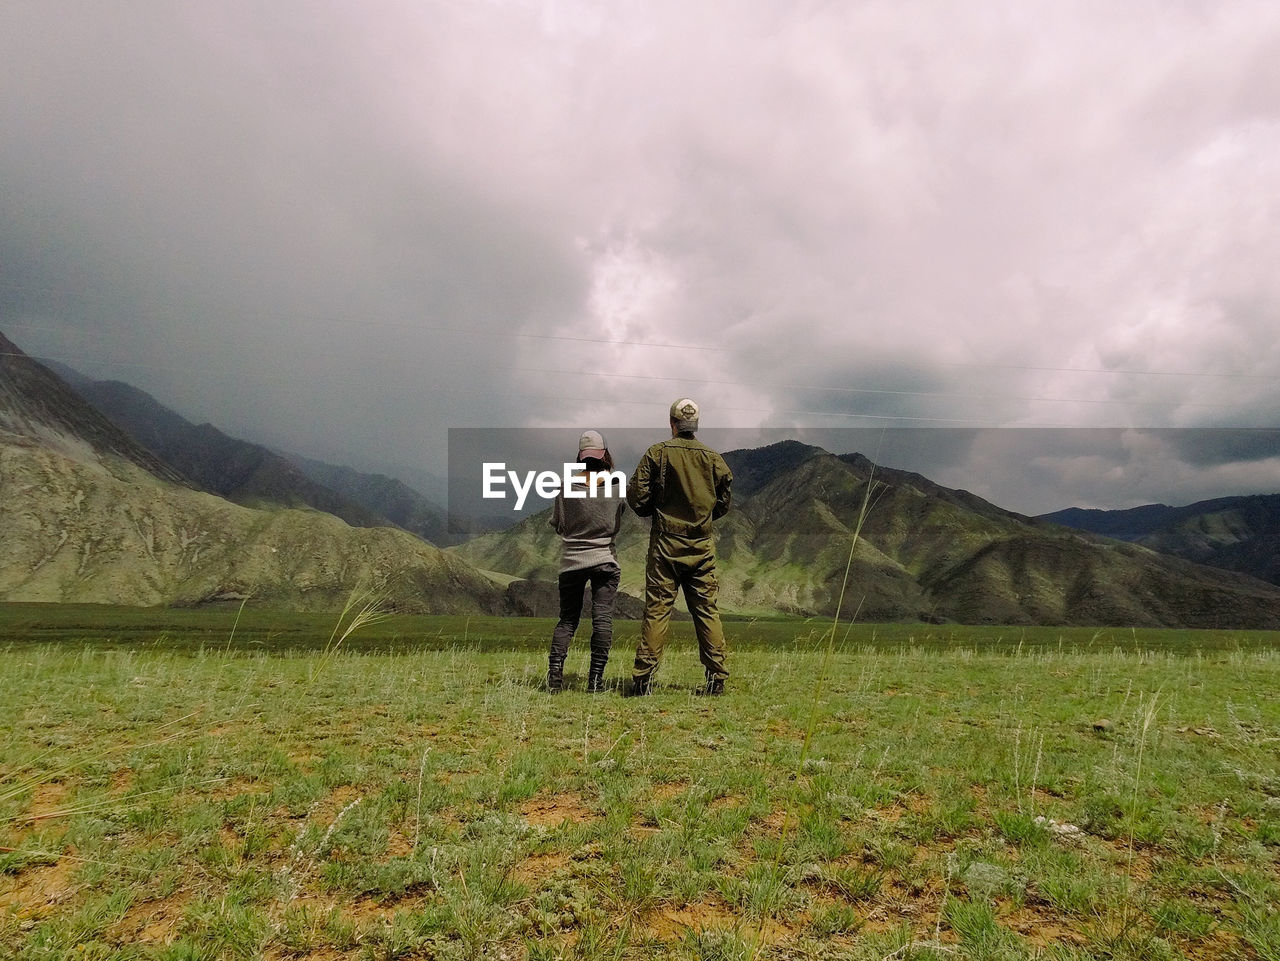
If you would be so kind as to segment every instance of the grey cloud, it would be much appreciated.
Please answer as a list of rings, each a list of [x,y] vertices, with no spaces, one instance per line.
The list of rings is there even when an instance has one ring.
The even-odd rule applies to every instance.
[[[579,307],[585,275],[576,248],[500,184],[488,189],[450,159],[426,155],[377,107],[368,63],[351,57],[348,35],[331,23],[321,30],[300,7],[134,8],[131,15],[86,5],[67,11],[25,9],[27,35],[11,35],[12,64],[24,81],[0,106],[13,137],[0,155],[7,185],[4,207],[5,315],[19,341],[96,374],[132,380],[192,416],[278,443],[369,455],[442,441],[442,427],[452,419],[501,419],[509,409],[472,373],[496,353],[512,353],[509,331],[540,326]]]
[[[1280,428],[1266,429],[1204,429],[1167,432],[1169,441],[1178,459],[1194,467],[1211,467],[1223,465],[1248,464],[1271,460],[1280,460]],[[1280,487],[1280,476],[1273,486]]]
[[[1248,2],[1063,5],[1045,1],[997,11],[965,4],[591,3],[383,3],[353,9],[291,2],[197,5],[12,4],[0,36],[10,81],[0,93],[0,307],[6,332],[26,348],[150,390],[192,419],[354,465],[417,462],[440,470],[446,426],[658,423],[676,393],[698,395],[719,426],[785,425],[797,432],[856,423],[1117,427],[1270,425],[1280,416],[1280,349],[1272,329],[1280,294],[1275,216],[1280,208],[1280,9]],[[1162,476],[1133,466],[1146,456],[1182,487],[1255,482],[1205,453],[1166,445],[1079,452],[1074,441],[1022,469],[981,481],[1012,504],[1049,489],[1055,469],[1100,500],[1109,476],[1125,498]],[[965,487],[1005,442],[944,432],[904,451]]]

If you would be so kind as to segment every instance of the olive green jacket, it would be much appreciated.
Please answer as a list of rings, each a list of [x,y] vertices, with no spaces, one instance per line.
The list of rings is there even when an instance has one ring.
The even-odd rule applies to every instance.
[[[712,520],[725,514],[730,509],[732,473],[720,454],[691,437],[674,437],[650,447],[641,458],[628,484],[627,503],[640,517],[652,516],[655,530],[687,537],[702,537],[712,534]]]

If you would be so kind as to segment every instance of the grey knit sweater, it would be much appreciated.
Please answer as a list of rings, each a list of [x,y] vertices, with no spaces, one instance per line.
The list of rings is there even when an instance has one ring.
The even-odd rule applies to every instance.
[[[566,499],[561,491],[554,499],[550,525],[564,539],[560,573],[616,562],[615,538],[620,528],[626,500],[615,493],[606,497],[601,490],[599,496]]]

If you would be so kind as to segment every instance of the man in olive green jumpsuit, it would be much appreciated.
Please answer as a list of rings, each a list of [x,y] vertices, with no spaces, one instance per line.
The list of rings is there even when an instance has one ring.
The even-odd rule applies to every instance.
[[[693,621],[706,677],[706,694],[722,694],[728,673],[725,666],[725,641],[717,607],[718,588],[712,522],[730,508],[732,475],[721,455],[695,439],[699,414],[698,404],[684,397],[670,406],[671,439],[651,446],[642,457],[627,487],[627,502],[640,517],[653,516],[646,564],[644,617],[633,669],[631,694],[647,694],[668,636],[672,609],[678,591],[682,589]]]

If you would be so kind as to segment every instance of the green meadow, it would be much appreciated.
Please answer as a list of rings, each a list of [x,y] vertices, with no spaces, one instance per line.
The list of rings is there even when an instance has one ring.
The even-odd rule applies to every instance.
[[[0,631],[0,957],[23,958],[756,959],[1280,958],[1280,635],[1261,633],[879,625],[778,620],[729,622],[732,679],[723,698],[695,696],[701,674],[688,623],[678,624],[653,696],[586,695],[586,625],[571,650],[567,692],[553,697],[541,690],[550,620],[391,616],[345,635],[335,615],[0,605]],[[620,620],[608,678],[618,684],[628,669],[638,625]]]

